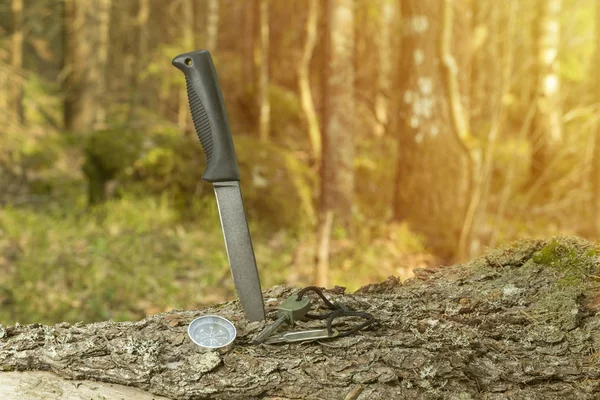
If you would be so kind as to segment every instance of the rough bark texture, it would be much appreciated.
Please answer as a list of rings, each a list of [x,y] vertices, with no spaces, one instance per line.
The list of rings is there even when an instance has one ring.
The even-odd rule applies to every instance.
[[[372,312],[380,321],[380,326],[348,337],[330,341],[288,345],[251,345],[249,340],[262,328],[263,323],[247,323],[236,301],[197,311],[176,311],[151,316],[139,322],[42,325],[0,327],[0,364],[4,371],[50,371],[66,379],[91,380],[126,385],[174,399],[237,399],[260,398],[306,399],[596,399],[600,397],[600,366],[598,359],[600,340],[600,296],[597,283],[600,266],[597,247],[576,238],[556,238],[548,241],[527,241],[505,249],[496,250],[467,264],[416,271],[416,277],[403,283],[393,278],[379,284],[369,285],[352,294],[344,294],[340,287],[327,292],[328,296],[353,308]],[[238,337],[230,351],[201,353],[186,336],[186,326],[192,319],[203,314],[216,314],[231,319],[238,328]],[[271,317],[279,299],[292,293],[294,288],[279,286],[264,293]],[[299,322],[299,329],[320,325],[321,321]]]

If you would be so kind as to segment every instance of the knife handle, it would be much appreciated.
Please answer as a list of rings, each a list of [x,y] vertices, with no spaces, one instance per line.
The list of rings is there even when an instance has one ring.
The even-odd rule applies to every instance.
[[[222,94],[210,53],[205,49],[176,56],[171,63],[185,74],[187,90],[190,109],[195,129],[207,158],[207,166],[202,178],[209,182],[240,181],[239,171],[232,137],[227,117]]]

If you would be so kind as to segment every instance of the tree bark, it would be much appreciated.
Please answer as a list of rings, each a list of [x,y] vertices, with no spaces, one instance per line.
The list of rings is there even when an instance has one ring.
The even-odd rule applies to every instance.
[[[415,230],[425,235],[431,248],[443,257],[453,258],[463,222],[470,191],[471,178],[470,174],[471,168],[469,153],[453,126],[446,94],[439,50],[442,24],[441,10],[437,0],[403,1],[404,31],[401,45],[404,56],[400,60],[399,69],[400,73],[398,108],[398,158],[394,208],[394,219],[407,221]]]
[[[309,141],[312,149],[312,155],[317,165],[320,164],[322,148],[321,147],[321,133],[319,123],[314,104],[311,91],[310,70],[310,62],[312,58],[317,36],[317,26],[319,10],[319,5],[318,0],[310,0],[306,26],[306,37],[302,55],[298,68],[298,83],[302,107],[306,117]]]
[[[600,343],[600,292],[588,275],[599,275],[600,266],[594,245],[578,239],[562,237],[546,241],[526,241],[504,249],[495,250],[467,264],[441,268],[415,270],[415,277],[401,284],[396,278],[364,287],[353,294],[345,294],[342,288],[326,291],[326,296],[351,308],[371,312],[380,322],[377,326],[346,337],[325,341],[284,345],[252,345],[251,340],[264,326],[263,322],[247,323],[237,301],[195,311],[175,311],[151,316],[139,322],[60,323],[54,326],[35,324],[0,327],[0,362],[4,371],[47,371],[65,379],[84,380],[84,388],[98,381],[128,386],[173,399],[237,399],[260,398],[299,399],[483,399],[492,400],[538,398],[552,400],[597,399],[600,394],[600,371],[597,360]],[[238,336],[231,349],[205,353],[199,351],[187,336],[186,327],[195,317],[214,313],[229,319],[237,326]],[[264,293],[266,298],[285,298],[296,290],[287,286],[277,286]],[[61,398],[46,385],[40,385],[37,398]],[[295,329],[300,330],[323,326],[323,321],[299,321]],[[342,332],[358,322],[347,318],[334,324]],[[268,302],[269,317],[274,316],[278,302]],[[34,381],[39,378],[30,372],[21,375]]]
[[[550,160],[552,149],[562,138],[562,122],[560,102],[560,81],[558,73],[558,64],[557,60],[560,42],[560,22],[559,18],[561,7],[561,0],[537,0],[537,14],[534,27],[534,53],[536,58],[534,70],[535,90],[533,101],[536,107],[536,112],[532,123],[530,135],[531,149],[531,172],[530,183],[535,182],[541,178]]]
[[[257,69],[259,73],[259,83],[258,87],[259,105],[259,124],[258,128],[260,140],[265,141],[269,139],[270,133],[270,110],[269,87],[269,13],[268,0],[260,0],[259,9],[260,30],[259,41],[256,51],[256,55]]]
[[[329,0],[330,13],[329,30],[329,38],[330,42],[326,96],[324,100],[327,112],[325,129],[322,136],[322,143],[323,155],[321,167],[321,215],[325,216],[328,211],[334,212],[333,220],[348,228],[353,204],[354,180],[353,160],[354,156],[354,123],[355,105],[354,101],[353,38],[353,0]]]

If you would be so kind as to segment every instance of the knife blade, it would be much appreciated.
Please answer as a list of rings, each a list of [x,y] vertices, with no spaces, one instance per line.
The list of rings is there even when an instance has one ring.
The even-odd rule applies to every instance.
[[[222,95],[214,65],[210,53],[204,50],[177,55],[171,63],[185,74],[190,109],[194,126],[206,156],[207,165],[202,177],[205,181],[213,183],[230,267],[236,291],[247,319],[251,321],[265,320],[264,304],[258,272],[239,182],[240,178],[236,155]]]

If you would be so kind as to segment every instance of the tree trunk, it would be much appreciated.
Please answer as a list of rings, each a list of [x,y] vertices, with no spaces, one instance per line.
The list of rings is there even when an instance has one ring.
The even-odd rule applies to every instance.
[[[108,58],[110,43],[110,19],[112,0],[97,0],[97,10],[96,17],[98,22],[97,39],[96,38],[97,45],[94,50],[96,59],[95,65],[92,69],[93,75],[91,77],[92,82],[94,82],[96,91],[94,108],[96,112],[94,124],[96,129],[106,129],[107,101],[107,72]]]
[[[553,147],[562,139],[562,122],[560,102],[560,81],[558,73],[558,64],[557,60],[560,41],[560,20],[561,0],[537,0],[537,15],[534,28],[534,53],[536,57],[534,71],[535,86],[534,101],[536,112],[532,123],[530,135],[531,147],[531,171],[530,184],[541,178],[549,163]]]
[[[244,34],[241,40],[243,44],[243,52],[242,50],[243,60],[242,64],[243,68],[243,76],[245,84],[248,88],[248,93],[253,93],[254,91],[256,76],[255,69],[254,52],[256,32],[255,25],[256,13],[255,0],[244,2],[243,10],[244,14]]]
[[[183,30],[183,45],[189,52],[196,50],[195,46],[194,29],[194,18],[193,0],[183,0],[182,5],[182,22],[181,26]],[[188,129],[191,125],[190,123],[191,117],[190,113],[186,87],[182,85],[179,90],[178,124],[178,127],[180,131],[188,133]]]
[[[398,124],[398,159],[394,213],[395,219],[408,221],[414,229],[425,235],[431,248],[438,254],[450,258],[454,256],[465,213],[470,191],[470,156],[453,125],[446,94],[439,50],[442,22],[442,11],[437,0],[408,0],[403,2],[404,30],[402,41],[402,50],[405,56],[400,59],[399,107]]]
[[[12,78],[9,78],[11,91],[10,89],[9,103],[12,117],[17,121],[22,124],[24,123],[24,115],[22,103],[23,97],[22,80],[23,66],[23,0],[12,0],[11,5],[12,27],[11,50],[11,60]]]
[[[208,0],[207,27],[207,36],[206,47],[209,51],[214,53],[217,47],[218,36],[219,28],[219,12],[220,0]]]
[[[510,90],[514,51],[514,37],[516,26],[517,3],[513,0],[507,0],[501,3],[505,7],[501,7],[493,14],[494,18],[492,22],[494,29],[492,33],[494,40],[491,52],[497,62],[497,78],[493,85],[492,100],[490,105],[491,113],[490,127],[488,131],[484,146],[482,146],[482,166],[480,170],[475,172],[479,174],[478,183],[474,188],[472,198],[472,217],[469,212],[471,207],[467,213],[467,219],[471,218],[469,232],[462,232],[467,236],[469,245],[464,247],[463,259],[469,258],[480,253],[482,246],[482,237],[492,229],[486,222],[494,162],[494,153],[497,141],[503,126],[506,115],[506,108],[502,99],[506,98]],[[505,30],[501,45],[499,42],[501,30]],[[465,227],[470,224],[466,220]]]
[[[585,274],[598,276],[600,268],[593,244],[565,237],[546,241],[527,241],[506,249],[493,251],[469,264],[441,268],[415,270],[415,277],[401,284],[396,278],[363,287],[353,294],[345,294],[341,288],[325,292],[328,297],[353,309],[370,312],[380,321],[379,325],[343,338],[292,345],[252,345],[251,341],[265,324],[247,322],[237,301],[195,311],[175,311],[151,316],[139,322],[60,323],[54,326],[35,324],[0,327],[0,361],[3,371],[48,371],[42,379],[37,372],[1,372],[0,380],[21,379],[20,394],[3,398],[33,398],[64,399],[57,388],[65,381],[47,385],[48,373],[67,379],[84,380],[68,385],[71,392],[81,390],[79,398],[90,398],[90,386],[96,386],[94,398],[115,398],[104,391],[124,389],[107,383],[122,385],[174,399],[237,399],[260,398],[299,399],[503,399],[591,400],[600,397],[600,373],[597,360],[600,343],[598,288]],[[233,321],[239,334],[230,350],[202,352],[187,337],[187,326],[196,316],[216,314]],[[296,291],[291,287],[279,286],[266,291],[265,298],[286,298]],[[304,320],[291,329],[301,330],[325,326],[322,320]],[[358,322],[345,318],[334,323],[336,330],[345,331]],[[266,305],[271,321],[278,302],[271,302]],[[136,392],[124,398],[145,398]],[[0,388],[6,392],[15,383]]]
[[[318,0],[310,0],[307,20],[306,25],[306,38],[301,60],[298,67],[298,83],[302,107],[306,117],[309,141],[311,146],[312,156],[316,164],[319,165],[321,158],[321,133],[318,119],[314,105],[311,91],[310,72],[310,62],[312,58],[317,36],[317,26],[319,10],[318,9],[319,5]]]
[[[88,132],[93,130],[98,116],[99,99],[103,98],[105,85],[105,72],[108,41],[110,3],[105,0],[89,1],[65,0],[64,5],[64,34],[63,38],[64,48],[63,74],[64,110],[64,121],[65,129],[75,132]],[[100,22],[106,26],[106,30],[102,32]],[[104,50],[97,47],[102,43],[104,43]],[[100,117],[104,113],[100,112]]]
[[[397,12],[396,7],[398,3],[394,0],[380,0],[380,6],[378,22],[379,36],[377,39],[378,62],[377,67],[377,82],[378,88],[375,101],[375,110],[376,122],[374,131],[377,136],[381,136],[386,132],[389,122],[389,111],[388,100],[390,95],[393,53],[392,44],[392,35]]]
[[[136,56],[135,60],[145,64],[148,51],[148,22],[150,11],[150,0],[138,0],[138,13],[136,18],[137,36],[138,34],[137,43]],[[137,71],[133,71],[131,78],[131,88],[130,101],[128,115],[128,120],[130,124],[133,122],[137,108],[142,97],[142,92],[140,89],[140,75]]]
[[[270,111],[269,88],[269,15],[268,0],[260,0],[259,8],[260,29],[259,42],[256,51],[256,55],[257,69],[259,73],[259,84],[258,88],[259,104],[259,124],[258,128],[259,134],[259,138],[264,141],[268,140],[270,133]]]
[[[353,0],[329,0],[330,4],[329,40],[330,44],[327,86],[326,109],[328,113],[326,125],[322,138],[323,155],[321,173],[321,213],[324,217],[329,210],[334,213],[334,221],[339,222],[341,226],[348,227],[353,203],[354,181],[353,161],[354,153],[354,119],[355,111],[353,83],[354,79],[353,62]]]

